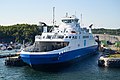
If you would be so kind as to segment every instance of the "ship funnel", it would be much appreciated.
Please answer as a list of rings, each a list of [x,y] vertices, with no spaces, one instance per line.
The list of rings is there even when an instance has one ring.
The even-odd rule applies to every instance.
[[[44,26],[43,28],[43,32],[45,32],[46,34],[47,30],[47,26]]]
[[[48,26],[43,22],[39,22],[40,26]]]
[[[93,25],[92,23],[89,27],[89,33],[92,33],[92,29],[91,31]]]
[[[47,25],[43,22],[39,22],[40,26],[44,27],[43,28],[43,32],[47,32]]]

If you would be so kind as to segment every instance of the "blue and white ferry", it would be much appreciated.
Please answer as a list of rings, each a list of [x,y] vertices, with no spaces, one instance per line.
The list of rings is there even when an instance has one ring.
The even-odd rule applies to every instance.
[[[20,56],[23,61],[31,66],[39,65],[50,64],[55,64],[67,62],[73,60],[77,58],[81,58],[88,55],[95,53],[97,51],[98,45],[95,40],[92,34],[91,29],[92,28],[87,29],[81,28],[79,21],[78,23],[79,19],[75,17],[77,16],[72,16],[70,17],[66,16],[61,19],[61,25],[58,27],[53,27],[51,31],[47,32],[47,30],[44,30],[42,34],[43,35],[36,35],[35,37],[35,41],[33,45],[29,47],[27,47],[21,51]]]

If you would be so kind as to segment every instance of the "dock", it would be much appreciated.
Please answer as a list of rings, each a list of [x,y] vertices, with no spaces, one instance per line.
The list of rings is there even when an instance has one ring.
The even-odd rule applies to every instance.
[[[105,34],[94,34],[94,36],[99,36],[100,45],[99,43],[100,47],[99,45],[99,50],[101,54],[99,58],[98,59],[98,66],[103,67],[120,67],[120,36]]]
[[[101,56],[99,60],[98,61],[98,66],[107,67],[120,67],[120,58],[108,58]]]
[[[14,66],[18,67],[25,66],[27,64],[25,63],[24,63],[20,56],[20,55],[19,51],[18,53],[12,54],[4,54],[0,55],[0,58],[6,58],[5,61],[5,65],[8,66]]]
[[[24,66],[27,64],[25,63],[24,63],[22,59],[21,60],[20,56],[17,56],[13,57],[7,57],[5,60],[5,65],[8,66],[15,66],[19,67]]]
[[[107,49],[106,50],[104,53],[103,51],[99,59],[98,60],[98,66],[103,67],[120,67],[120,53],[119,52]]]

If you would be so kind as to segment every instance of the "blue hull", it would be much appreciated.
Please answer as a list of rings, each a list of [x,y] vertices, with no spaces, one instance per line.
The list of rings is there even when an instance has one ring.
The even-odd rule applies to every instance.
[[[34,54],[36,55],[31,54],[33,55],[25,54],[20,54],[21,57],[23,61],[31,66],[33,65],[37,65],[52,64],[62,63],[65,62],[70,61],[77,58],[81,57],[82,58],[84,56],[95,53],[97,50],[98,46],[91,46],[93,47],[89,47],[75,50],[67,52],[66,52],[59,54],[60,53],[52,54],[47,54],[41,55],[37,54],[39,55]]]

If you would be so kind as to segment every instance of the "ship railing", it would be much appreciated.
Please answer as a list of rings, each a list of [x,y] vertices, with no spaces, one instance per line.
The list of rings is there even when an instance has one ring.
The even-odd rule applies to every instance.
[[[35,39],[64,39],[66,37],[64,35],[60,35],[56,34],[58,35],[53,35],[41,36],[39,35],[35,36]]]

